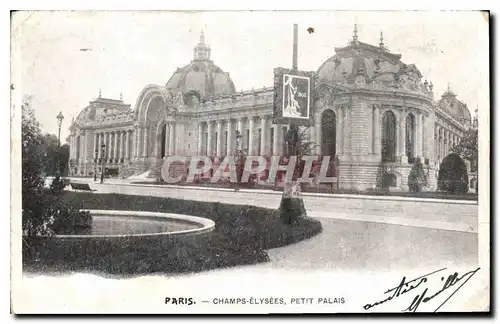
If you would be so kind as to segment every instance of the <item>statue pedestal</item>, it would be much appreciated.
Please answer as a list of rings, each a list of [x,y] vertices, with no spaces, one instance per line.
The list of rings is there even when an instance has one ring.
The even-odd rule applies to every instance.
[[[280,217],[285,224],[291,224],[296,223],[301,216],[307,216],[307,214],[303,200],[302,196],[300,183],[296,181],[292,182],[284,182],[284,189],[279,209],[280,211]]]

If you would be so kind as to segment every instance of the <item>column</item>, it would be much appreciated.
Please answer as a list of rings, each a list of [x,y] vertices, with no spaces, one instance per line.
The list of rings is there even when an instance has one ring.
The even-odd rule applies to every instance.
[[[97,158],[100,158],[101,156],[101,147],[102,137],[102,133],[96,133],[97,139],[97,144],[96,142],[97,148]]]
[[[169,155],[171,156],[175,154],[175,125],[174,123],[170,123],[169,126]]]
[[[335,143],[336,147],[335,146],[336,154],[337,156],[341,154],[342,152],[342,146],[341,144],[343,139],[342,132],[342,128],[341,124],[343,123],[343,111],[342,107],[337,108],[336,119],[336,123],[335,127],[336,133],[336,139]]]
[[[421,138],[422,132],[422,126],[421,119],[422,115],[419,113],[417,113],[416,116],[416,121],[415,130],[416,134],[415,139],[415,156],[418,157],[422,158],[421,146],[422,146]]]
[[[240,132],[241,136],[245,135],[243,133],[243,118],[238,118],[237,126],[237,130]]]
[[[445,143],[444,134],[444,130],[441,126],[440,131],[440,151],[441,161],[444,157],[444,149]]]
[[[130,132],[127,130],[125,134],[125,159],[129,159],[129,153],[130,137]]]
[[[94,159],[96,158],[95,153],[97,149],[98,151],[98,133],[94,132],[94,136],[92,153],[92,158]]]
[[[374,111],[374,149],[373,153],[377,155],[381,155],[381,136],[380,115],[380,110],[378,105],[376,105]]]
[[[267,142],[266,143],[267,126],[266,128],[267,122],[267,117],[263,116],[262,118],[261,116],[261,140],[261,151],[258,153],[262,156],[268,155],[267,154],[267,150],[266,146]]]
[[[226,153],[228,156],[232,156],[233,154],[233,138],[232,123],[232,119],[228,119],[227,124],[227,132],[228,136],[227,137],[227,151]]]
[[[421,155],[422,163],[425,163],[425,158],[429,158],[429,155],[427,151],[427,144],[426,137],[427,129],[426,122],[426,118],[422,113],[421,118],[421,151],[422,157]]]
[[[148,128],[145,126],[143,129],[143,146],[142,150],[143,154],[142,153],[143,157],[147,158],[148,156]]]
[[[135,129],[134,144],[134,155],[136,158],[140,156],[139,147],[140,137],[141,129],[138,125]]]
[[[84,131],[80,131],[80,155],[79,157],[80,163],[83,162],[84,158],[84,143],[85,135]]]
[[[119,141],[120,142],[119,149],[119,158],[120,160],[124,158],[124,148],[123,150],[124,142],[124,135],[123,131],[121,131],[119,132],[120,136]]]
[[[213,140],[212,136],[213,132],[213,125],[212,121],[208,121],[207,123],[208,127],[207,145],[207,154],[210,158],[213,154]]]
[[[316,136],[315,140],[316,146],[316,155],[321,156],[321,134],[322,128],[321,130],[321,125],[320,123],[317,127],[316,125],[316,130],[315,134]],[[283,134],[282,137],[283,139]]]
[[[270,153],[275,156],[279,156],[280,154],[279,142],[280,134],[280,129],[279,124],[274,124],[273,127],[274,131],[273,144],[273,152]],[[313,128],[312,126],[311,128]],[[314,148],[313,149],[314,151]]]
[[[115,132],[114,135],[114,146],[113,157],[115,160],[118,159],[118,139],[119,137],[118,132]]]
[[[169,149],[168,151],[169,145],[169,127],[168,123],[166,123],[161,127],[163,127],[165,132],[164,133],[164,149],[163,147],[164,152],[164,156],[160,157],[162,158],[169,155]],[[162,131],[163,133],[163,130]]]
[[[448,147],[448,132],[445,128],[443,131],[444,150],[443,151],[443,158],[447,155]]]
[[[401,113],[399,119],[398,128],[399,126],[399,156],[401,156],[401,163],[407,163],[408,160],[405,151],[406,140],[405,135],[405,120],[404,115],[405,114]]]
[[[217,139],[216,154],[218,157],[222,156],[222,121],[218,120],[217,123]]]
[[[249,132],[248,151],[248,155],[254,155],[254,148],[253,150],[254,144],[254,119],[253,117],[249,117]]]
[[[198,126],[198,135],[197,133],[198,139],[198,144],[197,153],[200,157],[202,155],[203,141],[203,123],[199,123]]]

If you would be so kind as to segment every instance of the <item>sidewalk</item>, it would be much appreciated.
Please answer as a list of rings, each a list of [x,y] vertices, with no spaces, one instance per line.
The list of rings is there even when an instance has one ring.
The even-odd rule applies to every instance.
[[[303,196],[309,197],[332,198],[355,199],[389,201],[398,201],[419,202],[452,204],[465,205],[477,205],[478,201],[464,200],[441,199],[427,198],[408,197],[388,196],[382,196],[354,194],[313,193],[304,191]],[[131,186],[142,187],[165,188],[184,190],[202,190],[228,192],[233,192],[236,190],[229,188],[218,188],[214,187],[192,186],[170,185],[161,185],[153,182],[150,184],[143,184],[131,183],[137,180],[124,179],[105,179],[103,185],[110,185]],[[239,192],[243,193],[247,192],[250,193],[276,195],[282,195],[282,191],[277,191],[261,189],[240,189]],[[94,183],[93,178],[69,178],[73,181],[80,182]]]

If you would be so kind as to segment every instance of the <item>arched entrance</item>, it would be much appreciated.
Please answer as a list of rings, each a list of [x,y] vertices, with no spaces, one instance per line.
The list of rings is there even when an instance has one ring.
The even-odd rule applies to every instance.
[[[382,117],[382,136],[381,140],[382,148],[381,152],[382,154],[382,162],[395,162],[396,152],[396,119],[392,111],[385,111]]]
[[[328,109],[323,112],[321,119],[321,152],[323,156],[332,156],[332,157],[336,155],[336,116],[334,111]]]

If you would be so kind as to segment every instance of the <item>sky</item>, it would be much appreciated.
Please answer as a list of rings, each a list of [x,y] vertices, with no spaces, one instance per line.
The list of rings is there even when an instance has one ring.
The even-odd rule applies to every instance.
[[[70,123],[89,102],[97,97],[101,88],[102,97],[118,99],[122,93],[124,102],[133,107],[140,92],[148,84],[165,84],[176,69],[189,63],[193,56],[193,47],[199,42],[200,30],[204,30],[206,43],[212,47],[211,59],[231,76],[237,91],[272,86],[274,67],[292,67],[293,22],[299,24],[298,65],[300,70],[316,71],[323,62],[335,54],[335,47],[344,47],[352,37],[354,24],[358,25],[359,41],[376,45],[383,30],[384,42],[391,52],[401,54],[403,62],[416,65],[425,78],[434,84],[436,100],[449,87],[466,103],[473,114],[476,108],[489,109],[488,23],[479,12],[441,12],[391,11],[370,12],[334,11],[189,12],[147,11],[45,11],[41,12],[19,12],[14,14],[12,26],[12,73],[19,76],[20,84],[15,85],[16,91],[32,96],[37,118],[45,132],[57,133],[57,114],[61,111],[65,117],[61,132],[62,140],[68,135]],[[306,32],[309,27],[314,27],[314,34]],[[88,51],[79,51],[83,48],[92,49]]]

